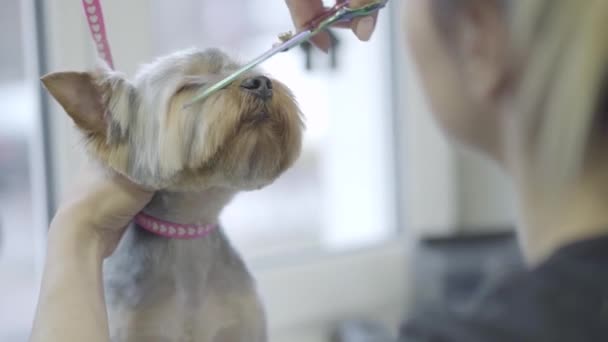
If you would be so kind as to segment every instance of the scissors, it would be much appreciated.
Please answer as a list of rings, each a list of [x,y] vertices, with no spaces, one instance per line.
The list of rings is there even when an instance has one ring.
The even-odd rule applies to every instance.
[[[285,52],[298,45],[308,40],[320,32],[335,24],[348,22],[356,18],[370,15],[387,6],[388,0],[377,0],[358,8],[349,8],[349,0],[340,0],[322,15],[312,20],[306,25],[304,30],[290,37],[285,38],[282,43],[274,47],[240,68],[225,78],[209,87],[200,89],[189,103],[184,106],[187,107],[195,103],[204,99],[227,86],[242,75],[280,52]]]

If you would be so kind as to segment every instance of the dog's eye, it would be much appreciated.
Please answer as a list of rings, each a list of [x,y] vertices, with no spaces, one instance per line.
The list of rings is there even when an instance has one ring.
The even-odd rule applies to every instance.
[[[181,92],[184,91],[191,90],[195,90],[205,86],[208,83],[204,82],[190,82],[183,85],[177,89],[176,94]]]

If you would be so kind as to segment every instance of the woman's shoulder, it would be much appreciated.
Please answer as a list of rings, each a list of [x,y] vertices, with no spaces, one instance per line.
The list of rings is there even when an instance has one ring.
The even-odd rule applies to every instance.
[[[516,273],[508,277],[478,300],[469,310],[444,310],[437,312],[418,313],[402,325],[400,333],[400,341],[428,342],[432,341],[451,342],[472,342],[491,341],[495,342],[548,341],[560,342],[573,341],[608,341],[608,236],[575,243],[560,250],[538,267]]]

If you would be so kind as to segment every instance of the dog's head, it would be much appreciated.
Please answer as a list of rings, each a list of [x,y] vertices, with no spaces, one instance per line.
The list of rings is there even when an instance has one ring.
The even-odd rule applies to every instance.
[[[240,67],[225,54],[214,49],[204,51],[192,50],[172,54],[142,68],[132,83],[117,73],[102,67],[92,72],[60,72],[47,75],[42,78],[44,85],[70,116],[85,136],[90,153],[97,159],[114,170],[147,187],[180,191],[195,191],[215,186],[243,189],[259,188],[271,182],[294,162],[300,151],[303,127],[301,114],[292,95],[286,85],[255,72],[250,73],[202,101],[184,109],[197,90],[220,80]]]

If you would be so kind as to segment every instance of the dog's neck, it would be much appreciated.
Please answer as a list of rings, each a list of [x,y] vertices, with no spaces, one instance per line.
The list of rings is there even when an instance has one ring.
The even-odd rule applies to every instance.
[[[150,203],[144,209],[145,213],[159,219],[180,224],[217,224],[222,210],[236,193],[232,190],[220,188],[212,188],[198,192],[178,192],[158,191],[154,196]]]

